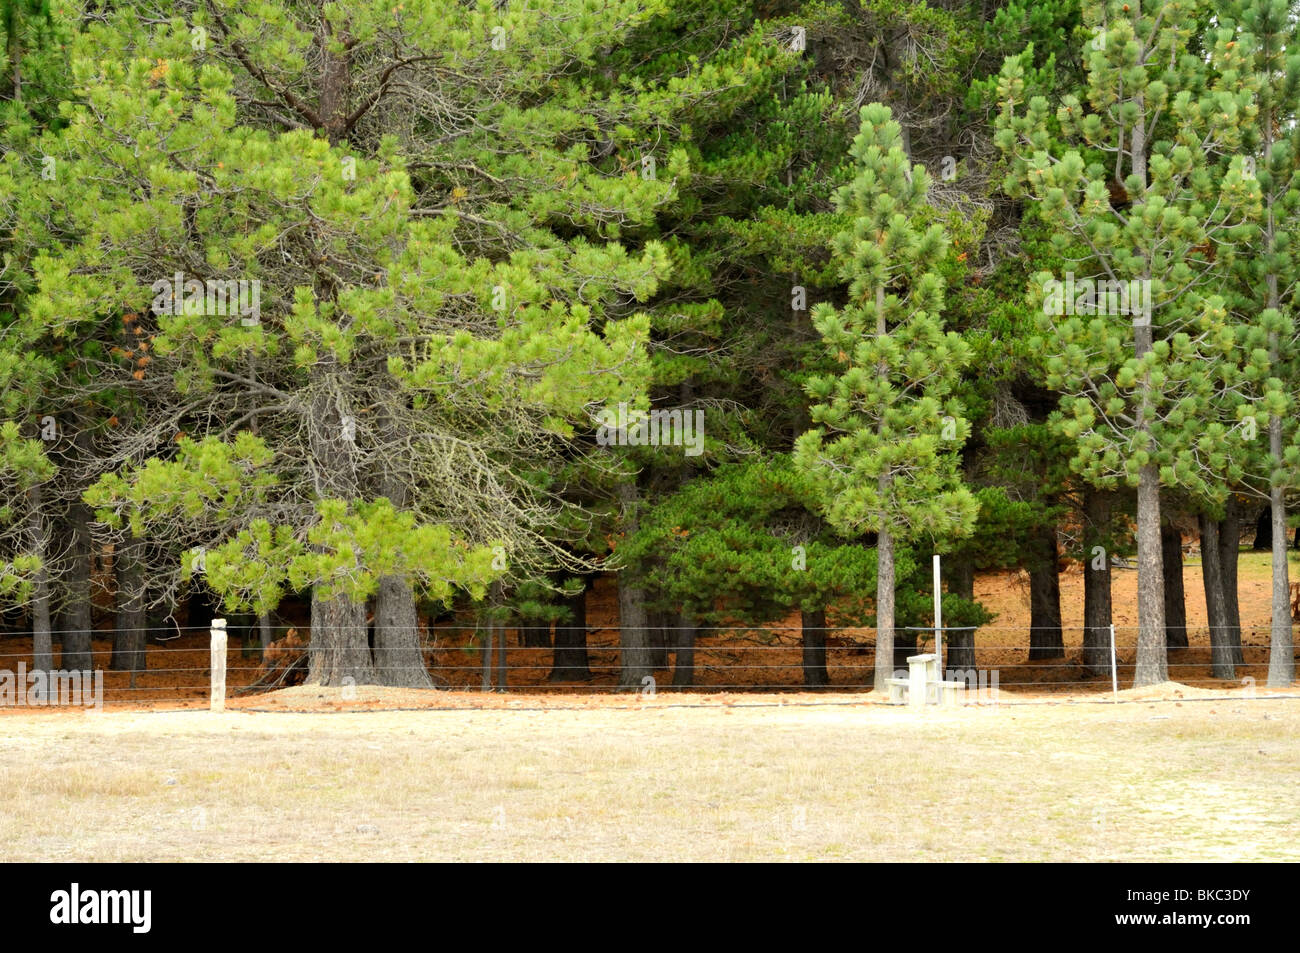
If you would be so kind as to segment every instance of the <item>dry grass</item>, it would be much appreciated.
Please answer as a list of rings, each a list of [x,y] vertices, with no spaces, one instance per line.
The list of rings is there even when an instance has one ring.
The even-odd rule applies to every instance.
[[[920,714],[861,703],[861,697],[829,696],[817,707],[744,707],[754,701],[676,709],[668,699],[646,699],[624,709],[314,714],[62,712],[10,714],[0,719],[0,860],[773,860],[1300,860],[1300,745],[1300,704],[1279,699],[986,707]]]

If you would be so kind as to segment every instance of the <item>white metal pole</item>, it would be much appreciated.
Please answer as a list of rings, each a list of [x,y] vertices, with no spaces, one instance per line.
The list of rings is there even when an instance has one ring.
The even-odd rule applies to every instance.
[[[1113,700],[1118,703],[1117,688],[1117,665],[1115,641],[1115,627],[1113,623],[1109,627],[1110,635],[1111,665]]]
[[[211,623],[210,664],[211,677],[210,692],[210,711],[223,712],[225,707],[227,636],[225,619],[213,619]]]
[[[934,618],[936,641],[936,651],[939,677],[942,682],[944,676],[942,637],[941,594],[941,580],[940,555],[936,553],[933,557]]]

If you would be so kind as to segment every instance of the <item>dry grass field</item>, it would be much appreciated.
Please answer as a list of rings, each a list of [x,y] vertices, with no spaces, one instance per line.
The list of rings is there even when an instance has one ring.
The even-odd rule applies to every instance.
[[[608,699],[607,704],[566,708],[512,697],[515,708],[292,714],[238,710],[216,715],[201,711],[6,712],[0,718],[0,859],[32,861],[709,860],[1005,860],[1300,860],[1300,701],[1224,694],[1213,698],[989,705],[920,713],[864,702],[863,696],[720,696],[683,706],[671,697]]]

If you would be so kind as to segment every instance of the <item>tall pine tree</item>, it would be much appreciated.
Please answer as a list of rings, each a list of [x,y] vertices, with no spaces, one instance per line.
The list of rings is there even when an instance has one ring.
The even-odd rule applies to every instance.
[[[944,282],[937,271],[948,246],[943,227],[927,223],[929,177],[923,166],[911,164],[904,151],[898,126],[887,107],[872,103],[861,110],[861,128],[851,148],[858,175],[837,194],[837,204],[852,215],[851,227],[837,236],[833,247],[849,291],[843,308],[820,303],[811,316],[833,360],[844,367],[842,373],[816,376],[808,382],[814,428],[800,436],[795,449],[796,464],[813,478],[826,520],[847,536],[875,532],[877,541],[875,689],[884,690],[892,673],[895,614],[895,549],[899,541],[970,533],[979,505],[960,480],[958,452],[969,428],[952,393],[969,358],[970,348],[956,332],[944,332],[942,318]]]
[[[1062,393],[1062,431],[1076,441],[1075,467],[1095,484],[1108,488],[1121,479],[1137,489],[1137,521],[1139,633],[1135,685],[1155,684],[1167,679],[1159,487],[1174,484],[1208,499],[1223,498],[1228,477],[1241,474],[1242,432],[1219,419],[1226,407],[1220,400],[1241,375],[1235,366],[1234,331],[1219,291],[1236,242],[1258,209],[1258,191],[1240,159],[1224,169],[1215,156],[1238,149],[1251,97],[1240,82],[1209,82],[1225,75],[1215,57],[1199,54],[1197,41],[1210,15],[1206,4],[1179,0],[1140,2],[1088,5],[1087,84],[1081,95],[1067,94],[1053,117],[1045,96],[1025,97],[1025,56],[1008,59],[1001,76],[998,145],[1011,162],[1005,190],[1035,200],[1063,246],[1074,240],[1087,246],[1076,279],[1117,283],[1091,299],[1065,275],[1039,273],[1031,284],[1031,302],[1040,308],[1041,346],[1049,356],[1047,384]],[[1061,282],[1068,301],[1052,302],[1051,281]]]

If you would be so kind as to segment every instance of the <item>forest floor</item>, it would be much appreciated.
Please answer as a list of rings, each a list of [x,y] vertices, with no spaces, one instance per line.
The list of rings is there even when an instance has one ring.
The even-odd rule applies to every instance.
[[[976,596],[996,617],[974,635],[978,668],[997,675],[1000,690],[1030,697],[1088,697],[1112,691],[1110,677],[1086,677],[1080,666],[1084,577],[1078,564],[1069,564],[1060,577],[1065,655],[1063,659],[1028,660],[1029,586],[1026,572],[983,573],[976,578]],[[1186,686],[1249,694],[1265,684],[1268,658],[1270,569],[1268,552],[1241,551],[1239,585],[1244,663],[1231,681],[1212,679],[1201,568],[1193,559],[1183,569],[1189,648],[1169,652],[1169,678]],[[706,693],[800,691],[802,680],[799,615],[760,628],[701,630],[697,643],[694,691]],[[601,697],[616,688],[619,667],[617,593],[614,577],[599,577],[587,599],[591,679],[557,683],[549,681],[552,650],[522,648],[517,630],[508,631],[508,683],[512,693]],[[205,628],[148,645],[148,671],[131,678],[126,672],[104,672],[105,702],[110,707],[195,707],[207,704],[209,673],[209,640]],[[426,660],[440,686],[462,692],[477,691],[482,681],[481,657],[471,619],[426,628]],[[843,627],[832,630],[828,666],[834,691],[866,691],[870,686],[874,661],[874,631],[868,628]],[[1136,572],[1118,569],[1113,572],[1113,614],[1116,626],[1119,687],[1131,685],[1136,643]],[[260,675],[261,661],[257,648],[246,654],[233,636],[227,656],[228,688],[233,704],[258,704],[263,695],[246,696],[242,691]],[[0,669],[16,670],[19,660],[32,667],[30,636],[14,635],[0,640]],[[107,631],[93,642],[97,660],[111,656],[112,639]],[[671,683],[671,667],[659,667],[653,674],[660,693]],[[418,706],[460,707],[452,696]],[[1293,554],[1292,579],[1300,579],[1300,554]],[[933,642],[922,640],[917,650],[933,650]],[[305,636],[305,618],[298,621],[300,638]]]
[[[1300,860],[1300,703],[1278,699],[1178,700],[1168,691],[1121,702],[1007,704],[918,712],[872,704],[865,695],[743,696],[681,708],[679,696],[623,696],[616,707],[268,714],[245,711],[23,711],[0,716],[0,861],[808,860],[959,861],[1295,861]]]

